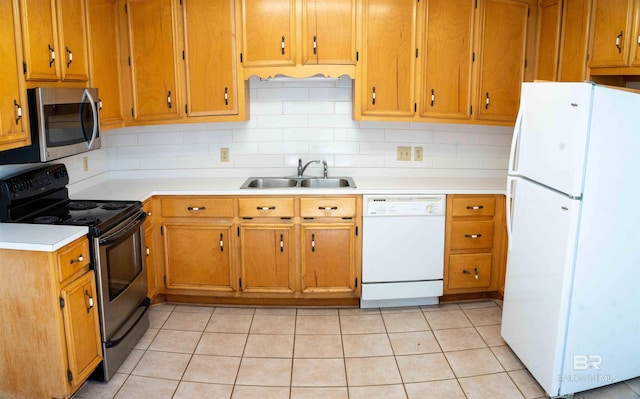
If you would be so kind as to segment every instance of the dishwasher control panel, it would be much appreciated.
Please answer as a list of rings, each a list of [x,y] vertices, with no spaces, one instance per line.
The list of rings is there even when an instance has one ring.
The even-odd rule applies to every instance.
[[[363,216],[367,217],[384,216],[441,216],[445,214],[446,202],[446,195],[441,195],[378,195],[374,196],[364,196],[363,201],[364,208]]]

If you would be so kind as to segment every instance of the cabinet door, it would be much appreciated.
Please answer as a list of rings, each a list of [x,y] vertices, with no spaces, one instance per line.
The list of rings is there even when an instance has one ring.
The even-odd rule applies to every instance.
[[[59,40],[59,48],[60,66],[62,73],[62,80],[69,81],[89,81],[87,53],[86,23],[85,0],[56,0],[57,16],[57,24]]]
[[[633,34],[630,39],[630,59],[629,64],[632,66],[640,66],[640,2],[637,0],[635,7],[635,18],[634,29]]]
[[[303,43],[304,64],[355,64],[356,42],[356,8],[355,0],[303,0],[303,13],[304,17],[303,30]]]
[[[133,87],[133,94],[134,120],[152,120],[176,118],[180,116],[177,88],[177,75],[175,49],[175,37],[173,27],[172,0],[127,0],[127,9],[130,39],[131,59],[131,68]]]
[[[428,117],[469,118],[470,114],[471,96],[470,89],[472,66],[472,40],[475,4],[474,0],[457,1],[443,0],[429,0],[426,4],[426,25],[424,35],[424,49],[423,53],[424,63],[424,81],[422,89],[421,115]]]
[[[225,226],[202,224],[185,224],[177,223],[166,223],[164,227],[166,262],[166,288],[171,289],[196,289],[222,291],[230,292],[235,291],[232,276],[231,256],[232,250],[230,243],[231,227]]]
[[[26,119],[28,115],[23,78],[21,57],[17,46],[19,35],[19,21],[17,11],[17,4],[12,0],[0,0],[0,15],[5,16],[4,23],[0,24],[0,70],[0,151],[24,146],[30,144],[30,136]]]
[[[120,85],[121,80],[120,71],[120,59],[118,23],[118,7],[117,0],[92,0],[87,2],[88,12],[91,61],[91,86],[99,88],[99,94],[102,107],[100,111],[101,124],[102,128],[110,124],[120,125],[123,121],[121,108]]]
[[[243,34],[242,38],[243,46],[242,53],[244,66],[248,67],[255,66],[278,66],[295,65],[295,56],[294,51],[296,47],[295,38],[295,0],[241,0]]]
[[[558,81],[567,81],[580,82],[587,79],[587,62],[589,22],[591,7],[591,1],[587,0],[563,0],[562,32],[560,50],[558,72]]]
[[[553,0],[549,1],[543,1],[539,4],[538,25],[538,54],[536,64],[535,78],[541,80],[553,81],[557,80],[557,72],[560,41],[560,34],[562,11],[563,4],[561,0]]]
[[[632,32],[634,0],[594,0],[593,3],[592,33],[593,37],[591,56],[589,64],[590,68],[607,67],[617,67],[626,66],[629,55],[629,50],[630,36]]]
[[[55,4],[54,0],[20,0],[20,4],[22,28],[22,34],[24,50],[24,60],[26,64],[26,72],[25,76],[27,80],[58,81],[59,77],[57,69],[56,57],[60,57],[62,53],[58,46],[53,17],[55,14]]]
[[[292,271],[292,261],[295,252],[293,246],[293,227],[288,225],[254,224],[242,224],[240,236],[241,245],[241,288],[243,292],[249,293],[253,292],[266,293],[294,293],[295,289]]]
[[[418,1],[412,0],[364,0],[364,41],[362,73],[362,83],[356,91],[361,97],[361,114],[366,115],[395,116],[413,116],[415,104],[414,84],[416,57],[416,14]]]
[[[342,293],[355,294],[356,290],[355,249],[355,224],[302,224],[303,245],[302,254],[302,293]]]
[[[102,347],[98,319],[98,308],[94,272],[89,271],[63,288],[60,294],[65,306],[62,307],[69,369],[72,378],[70,382],[73,386],[85,381],[102,359]]]
[[[187,111],[189,116],[232,114],[238,114],[236,57],[235,40],[235,25],[234,0],[228,0],[213,1],[207,0],[189,0],[182,3],[185,32],[185,40],[187,91]]]
[[[528,4],[510,0],[485,0],[482,21],[482,36],[479,65],[479,89],[477,95],[476,117],[481,120],[514,121],[518,112],[520,96],[520,90],[524,75],[525,43],[527,27]]]

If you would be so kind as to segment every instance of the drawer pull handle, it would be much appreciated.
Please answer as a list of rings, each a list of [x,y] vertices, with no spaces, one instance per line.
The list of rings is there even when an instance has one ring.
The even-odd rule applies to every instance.
[[[206,210],[206,207],[202,206],[203,207],[188,207],[187,210],[190,211],[202,211]]]
[[[94,305],[92,296],[91,296],[89,292],[85,288],[85,295],[88,299],[87,311],[89,314]]]
[[[479,278],[478,268],[474,268],[474,276],[477,281]],[[463,274],[470,274],[472,273],[465,269],[462,270]]]
[[[284,250],[283,234],[280,234],[280,252],[283,252]]]
[[[264,211],[274,210],[277,208],[274,206],[266,207],[262,207],[258,206],[257,209],[257,210]]]
[[[70,260],[70,264],[79,263],[85,260],[82,254],[81,254],[76,258],[78,259],[72,259]]]
[[[484,206],[480,205],[476,205],[478,206],[467,206],[466,209],[471,210],[480,210],[484,208]]]
[[[474,239],[482,237],[482,234],[465,234],[465,238],[470,238]]]
[[[223,237],[224,239],[222,232],[220,235],[219,245],[220,247],[220,251],[223,252],[224,250],[224,244]]]
[[[312,234],[312,238],[311,245],[312,252],[315,252],[315,234]]]
[[[320,210],[328,211],[333,210],[337,210],[338,208],[337,206],[327,207],[329,206],[325,207],[320,206],[320,207],[317,208]]]
[[[146,250],[146,255],[147,257],[150,256],[150,249],[147,245]]]

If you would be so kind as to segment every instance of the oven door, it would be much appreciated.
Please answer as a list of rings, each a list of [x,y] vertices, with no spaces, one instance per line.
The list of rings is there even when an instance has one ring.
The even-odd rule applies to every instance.
[[[130,318],[147,296],[147,277],[144,253],[144,237],[142,225],[147,213],[141,212],[124,221],[104,235],[94,238],[95,265],[100,293],[101,325],[103,341],[108,342],[113,336]]]

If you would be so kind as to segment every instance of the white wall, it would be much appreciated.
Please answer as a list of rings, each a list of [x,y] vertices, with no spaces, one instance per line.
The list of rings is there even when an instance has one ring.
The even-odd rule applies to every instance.
[[[266,81],[250,78],[250,120],[246,122],[147,126],[125,128],[103,132],[103,143],[108,155],[108,167],[113,177],[231,176],[277,176],[294,174],[298,157],[304,160],[321,159],[328,161],[330,175],[371,176],[468,176],[505,177],[512,128],[491,126],[394,122],[360,122],[352,120],[352,80],[344,78],[338,81],[302,81],[286,82]],[[424,161],[396,161],[396,148],[400,146],[423,146]],[[230,163],[219,162],[220,147],[230,148]],[[321,174],[320,169],[309,167],[307,174]]]

